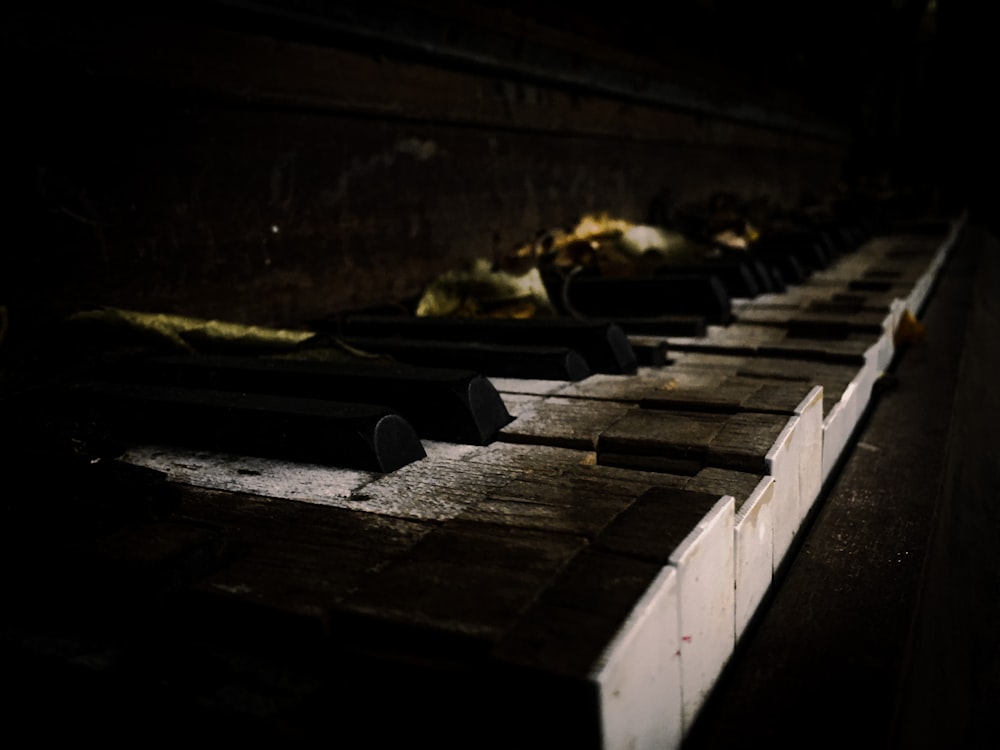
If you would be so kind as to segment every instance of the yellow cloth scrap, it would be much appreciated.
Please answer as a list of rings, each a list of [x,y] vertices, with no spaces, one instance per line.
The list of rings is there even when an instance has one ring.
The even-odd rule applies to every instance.
[[[624,276],[641,274],[661,265],[704,258],[705,248],[690,241],[680,233],[601,215],[587,215],[571,231],[553,230],[493,261],[481,257],[465,267],[444,272],[428,285],[418,303],[416,314],[423,317],[485,317],[524,318],[549,316],[556,313],[540,271],[543,266],[557,269],[560,274],[582,269],[595,269],[605,276]]]
[[[740,232],[731,228],[723,229],[712,236],[713,241],[730,249],[735,250],[749,250],[750,246],[760,238],[760,232],[752,224],[744,223]]]
[[[693,259],[702,254],[705,249],[688,240],[682,233],[653,226],[633,223],[602,214],[584,216],[571,232],[550,234],[540,251],[557,267],[566,268],[578,267],[599,269],[603,275],[631,275],[644,272],[668,262]]]
[[[153,313],[107,307],[77,312],[70,316],[70,322],[103,325],[126,334],[131,333],[141,342],[187,352],[223,348],[261,350],[289,350],[300,346],[317,336],[316,332],[279,329],[233,323],[224,321],[160,313]]]
[[[905,345],[917,343],[923,340],[926,334],[925,326],[915,317],[911,311],[905,310],[898,324],[894,333],[894,343],[897,348]]]
[[[506,317],[525,318],[554,314],[554,309],[548,297],[543,281],[537,268],[531,268],[520,275],[496,268],[488,259],[477,259],[467,267],[448,271],[441,275],[427,287],[417,306],[416,315],[424,317]]]

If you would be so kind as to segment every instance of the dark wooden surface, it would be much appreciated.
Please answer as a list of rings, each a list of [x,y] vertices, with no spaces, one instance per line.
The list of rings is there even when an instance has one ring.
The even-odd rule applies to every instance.
[[[987,747],[995,740],[997,700],[998,606],[998,563],[996,397],[985,385],[996,362],[996,301],[1000,288],[982,283],[974,314],[971,300],[978,271],[996,266],[997,242],[979,228],[968,233],[945,269],[926,311],[926,337],[903,352],[882,382],[874,406],[789,560],[767,606],[761,610],[685,744],[685,750],[736,747]],[[964,479],[955,478],[953,464],[964,464]]]
[[[956,386],[952,421],[949,427],[945,471],[939,495],[918,610],[911,631],[892,737],[898,749],[924,744],[942,746],[993,747],[1000,733],[1000,503],[1000,441],[996,428],[1000,407],[995,383],[1000,357],[1000,243],[994,229],[992,234],[982,234],[983,248],[971,297],[973,307],[965,333],[965,344]]]
[[[182,3],[170,11],[160,4],[117,14],[99,2],[92,12],[74,12],[59,3],[20,8],[3,32],[9,77],[10,142],[17,144],[7,183],[13,242],[33,249],[4,260],[5,277],[20,280],[0,292],[16,325],[28,316],[95,303],[280,325],[338,311],[412,298],[436,275],[470,258],[503,255],[550,227],[572,225],[582,214],[595,211],[643,222],[667,194],[671,201],[693,200],[718,190],[767,195],[792,205],[806,192],[824,193],[835,184],[847,149],[844,141],[630,99],[599,88],[582,89],[500,67],[476,67],[351,35],[292,34],[284,24],[243,25],[238,13],[217,2],[214,15]],[[600,52],[595,44],[568,34],[528,35],[525,25],[521,46],[538,54],[558,42],[562,56],[586,62]],[[456,34],[490,31],[490,16],[469,18],[453,9]],[[618,67],[632,75],[643,67],[635,56],[618,50]],[[650,87],[665,79],[662,71],[648,77]]]

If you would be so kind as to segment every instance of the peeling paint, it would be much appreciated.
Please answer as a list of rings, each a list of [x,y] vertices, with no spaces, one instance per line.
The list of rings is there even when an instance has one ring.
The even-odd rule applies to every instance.
[[[395,164],[398,155],[404,155],[412,158],[419,162],[425,162],[444,153],[433,140],[422,140],[415,138],[404,138],[396,142],[390,149],[365,158],[357,157],[351,162],[350,166],[339,175],[336,189],[322,192],[322,201],[324,205],[331,206],[341,201],[346,196],[350,183],[357,178],[368,176],[383,168],[389,168]]]
[[[421,162],[427,161],[437,155],[439,150],[436,142],[429,140],[422,140],[415,138],[409,138],[398,141],[395,145],[395,150],[399,153],[411,156]]]

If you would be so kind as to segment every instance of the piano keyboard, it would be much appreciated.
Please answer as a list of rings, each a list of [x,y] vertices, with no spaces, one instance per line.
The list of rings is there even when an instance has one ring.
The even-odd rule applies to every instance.
[[[733,299],[729,313],[706,320],[700,335],[675,336],[613,328],[611,356],[588,359],[545,338],[483,345],[513,360],[532,345],[548,351],[541,377],[516,377],[501,368],[465,379],[427,377],[381,388],[397,422],[413,426],[417,444],[400,427],[380,444],[374,427],[360,439],[380,457],[397,450],[398,459],[337,461],[340,422],[310,421],[305,442],[333,447],[293,456],[227,449],[227,443],[184,446],[180,428],[162,434],[172,440],[130,440],[115,468],[140,474],[88,490],[102,495],[103,521],[58,530],[70,544],[54,566],[34,546],[50,532],[30,533],[15,545],[47,587],[42,611],[73,615],[43,639],[9,626],[6,637],[97,678],[116,698],[155,703],[139,712],[228,728],[239,724],[248,736],[291,738],[364,734],[369,740],[428,741],[440,746],[565,746],[611,748],[678,748],[762,602],[868,407],[876,382],[898,351],[897,335],[910,316],[919,314],[962,226],[961,217],[939,231],[876,236],[781,291]],[[204,359],[200,375],[175,358],[149,363],[155,379],[182,378],[155,387],[157,410],[145,412],[134,399],[123,408],[130,424],[191,420],[176,395],[191,387],[218,389],[231,374],[230,394],[278,386],[244,383],[247,362]],[[305,414],[377,377],[372,371],[318,390],[304,384],[311,366],[302,367],[281,397]],[[208,389],[221,412],[268,411],[273,402],[233,402]],[[617,336],[641,352],[666,351],[665,365],[630,361]],[[359,326],[357,341],[401,341]],[[301,428],[273,419],[266,428],[281,435]],[[372,425],[387,416],[364,415]]]

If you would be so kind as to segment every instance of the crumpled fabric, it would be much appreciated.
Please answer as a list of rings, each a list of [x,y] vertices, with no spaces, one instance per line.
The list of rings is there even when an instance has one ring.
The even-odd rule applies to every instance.
[[[570,230],[556,229],[541,233],[533,240],[494,260],[479,258],[465,266],[447,271],[436,278],[425,289],[415,311],[417,316],[482,318],[487,317],[520,318],[544,317],[558,314],[546,282],[553,277],[566,278],[580,271],[589,270],[604,276],[625,276],[649,273],[664,264],[698,260],[704,257],[705,248],[692,242],[679,232],[648,225],[637,224],[603,215],[587,215]]]
[[[446,271],[428,285],[418,303],[415,314],[422,317],[484,317],[529,318],[556,314],[537,268],[530,268],[519,274],[498,268],[492,261],[480,258],[465,267]]]
[[[388,359],[384,356],[358,350],[331,336],[313,331],[276,328],[236,323],[228,321],[170,314],[139,311],[110,307],[78,311],[70,316],[67,323],[87,327],[87,332],[117,343],[182,353],[223,354],[249,354],[275,357],[332,361],[356,359]]]

